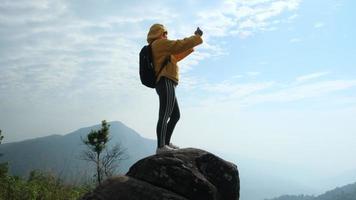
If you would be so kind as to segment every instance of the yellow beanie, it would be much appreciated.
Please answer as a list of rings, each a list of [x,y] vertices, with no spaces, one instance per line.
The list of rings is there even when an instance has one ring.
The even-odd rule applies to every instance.
[[[153,24],[150,28],[150,29],[147,35],[147,42],[150,44],[155,40],[159,38],[163,35],[164,32],[167,32],[167,29],[161,24]]]

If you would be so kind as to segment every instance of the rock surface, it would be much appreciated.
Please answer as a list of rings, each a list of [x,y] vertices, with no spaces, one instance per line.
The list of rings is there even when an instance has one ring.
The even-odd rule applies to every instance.
[[[238,171],[236,165],[226,161],[208,152],[197,149],[190,148],[171,151],[162,154],[150,156],[139,161],[132,166],[126,176],[119,176],[109,179],[91,193],[85,195],[82,200],[170,200],[238,200],[240,187]]]

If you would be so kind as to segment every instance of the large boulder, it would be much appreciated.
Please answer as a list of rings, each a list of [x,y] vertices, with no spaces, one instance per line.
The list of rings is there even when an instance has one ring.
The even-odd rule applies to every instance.
[[[156,155],[150,156],[139,161],[132,166],[126,176],[120,176],[109,179],[91,193],[85,195],[82,200],[91,200],[95,199],[100,200],[163,200],[238,200],[240,187],[238,171],[236,165],[226,161],[208,152],[199,149],[187,148]]]
[[[98,187],[92,192],[85,195],[81,200],[189,200],[172,192],[159,187],[153,185],[143,181],[138,180],[134,178],[126,176],[116,176],[105,181],[102,185]]]

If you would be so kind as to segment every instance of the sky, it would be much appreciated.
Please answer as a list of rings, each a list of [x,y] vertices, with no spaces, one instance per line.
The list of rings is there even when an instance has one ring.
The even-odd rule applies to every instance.
[[[233,0],[218,1],[190,0],[151,1],[77,0],[30,0],[0,0],[0,128],[5,136],[4,143],[55,134],[66,134],[79,128],[99,124],[101,120],[120,121],[137,131],[144,137],[155,139],[155,129],[158,116],[158,97],[155,91],[141,85],[138,74],[138,53],[146,43],[146,36],[150,26],[155,23],[162,23],[168,28],[168,39],[181,39],[192,35],[198,26],[204,31],[203,44],[195,48],[195,52],[179,63],[181,79],[176,91],[182,117],[176,127],[172,140],[180,146],[214,149],[256,159],[280,162],[297,167],[302,167],[312,172],[333,176],[345,171],[356,169],[355,153],[356,149],[356,46],[354,20],[356,16],[353,11],[356,2],[351,0]]]

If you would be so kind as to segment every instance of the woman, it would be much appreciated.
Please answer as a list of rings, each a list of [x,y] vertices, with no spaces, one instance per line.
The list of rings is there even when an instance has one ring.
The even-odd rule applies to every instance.
[[[178,149],[178,147],[170,143],[171,137],[176,124],[180,117],[180,113],[178,104],[175,93],[175,88],[178,84],[179,80],[179,69],[177,63],[194,51],[193,48],[203,42],[201,37],[203,33],[198,27],[193,36],[185,38],[181,40],[170,40],[167,38],[168,32],[164,26],[160,24],[153,24],[150,28],[147,38],[147,42],[151,45],[154,65],[157,79],[156,82],[156,91],[159,97],[159,116],[156,129],[157,137],[157,147],[156,154],[171,150]]]

